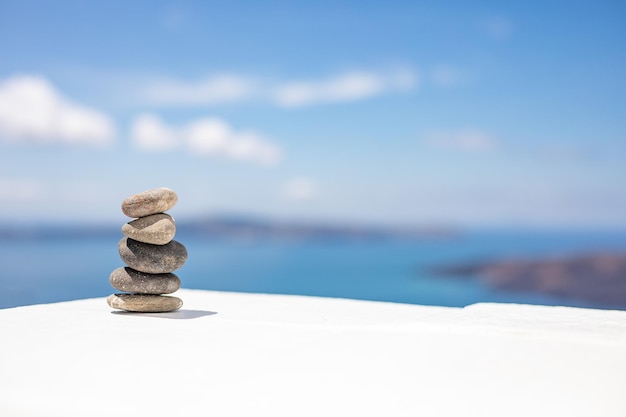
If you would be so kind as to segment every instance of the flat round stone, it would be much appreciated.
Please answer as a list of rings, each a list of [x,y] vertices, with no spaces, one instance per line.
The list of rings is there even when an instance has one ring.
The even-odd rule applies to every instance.
[[[180,243],[174,240],[164,245],[153,245],[137,241],[127,237],[123,237],[120,241],[118,245],[119,254],[123,262],[130,267],[138,271],[153,274],[169,273],[181,267],[186,262],[188,254],[186,248]]]
[[[138,218],[164,212],[172,208],[176,203],[178,198],[176,193],[172,190],[168,188],[158,188],[149,190],[127,197],[123,202],[121,207],[124,214],[132,218]]]
[[[174,219],[169,215],[164,213],[160,213],[136,219],[123,225],[121,230],[124,235],[140,242],[158,245],[168,244],[173,238],[176,231],[176,227]]]
[[[170,273],[162,274],[149,274],[137,271],[129,267],[122,267],[113,271],[110,275],[109,280],[111,285],[118,290],[126,292],[145,294],[169,294],[175,292],[180,288],[181,282],[179,278],[174,274]]]
[[[134,312],[150,312],[154,313],[161,312],[169,312],[177,310],[181,308],[183,304],[182,300],[176,297],[158,295],[136,294],[112,294],[107,299],[107,303],[111,308]]]

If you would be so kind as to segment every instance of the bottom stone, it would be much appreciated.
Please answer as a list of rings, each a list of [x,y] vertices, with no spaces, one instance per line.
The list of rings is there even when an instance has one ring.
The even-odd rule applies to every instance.
[[[176,297],[170,296],[139,294],[112,294],[107,299],[107,303],[111,308],[123,310],[131,312],[170,312],[181,308],[183,304],[182,300]]]

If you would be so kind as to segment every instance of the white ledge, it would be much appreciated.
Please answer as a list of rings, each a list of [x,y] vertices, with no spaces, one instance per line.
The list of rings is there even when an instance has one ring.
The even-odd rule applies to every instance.
[[[626,312],[522,305],[478,304],[462,309],[323,298],[182,290],[175,294],[186,303],[181,311],[164,314],[133,314],[111,311],[103,298],[0,310],[0,416],[254,416],[461,416],[626,416]]]

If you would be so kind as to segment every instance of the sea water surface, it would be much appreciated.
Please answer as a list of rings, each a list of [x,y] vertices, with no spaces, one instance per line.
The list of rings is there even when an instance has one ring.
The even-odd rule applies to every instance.
[[[579,300],[559,298],[533,293],[508,292],[494,289],[474,279],[455,279],[439,277],[430,272],[430,267],[469,261],[495,260],[510,258],[556,256],[589,252],[626,250],[626,232],[499,232],[478,231],[440,239],[320,240],[300,241],[255,239],[251,240],[210,239],[180,234],[175,238],[187,247],[189,254],[188,262],[176,272],[185,288],[260,293],[293,294],[458,307],[480,302],[507,302],[588,307],[603,307]],[[105,296],[115,292],[108,282],[109,272],[123,265],[117,252],[118,236],[93,237],[55,237],[8,240],[0,240],[0,308]]]

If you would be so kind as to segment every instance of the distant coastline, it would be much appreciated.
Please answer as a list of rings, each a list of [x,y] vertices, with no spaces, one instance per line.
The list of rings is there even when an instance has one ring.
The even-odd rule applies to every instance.
[[[442,227],[397,227],[352,225],[336,223],[279,221],[239,216],[217,216],[193,220],[189,220],[177,222],[177,234],[215,239],[260,240],[270,239],[291,240],[368,240],[391,239],[443,239],[454,238],[461,233],[457,229]],[[85,238],[94,237],[120,236],[120,229],[117,225],[71,224],[41,225],[10,225],[0,226],[0,240],[19,239]]]
[[[596,253],[574,255],[566,257],[541,259],[498,260],[483,262],[472,262],[434,267],[431,271],[438,276],[463,279],[478,279],[495,288],[514,291],[527,291],[582,300],[611,308],[626,309],[626,253]]]
[[[289,221],[281,221],[241,217],[216,217],[199,220],[178,223],[178,231],[187,235],[194,235],[207,237],[256,239],[315,240],[333,239],[352,240],[406,239],[420,239],[453,238],[461,234],[457,229],[442,227],[401,227],[358,225],[352,225],[344,223]]]

